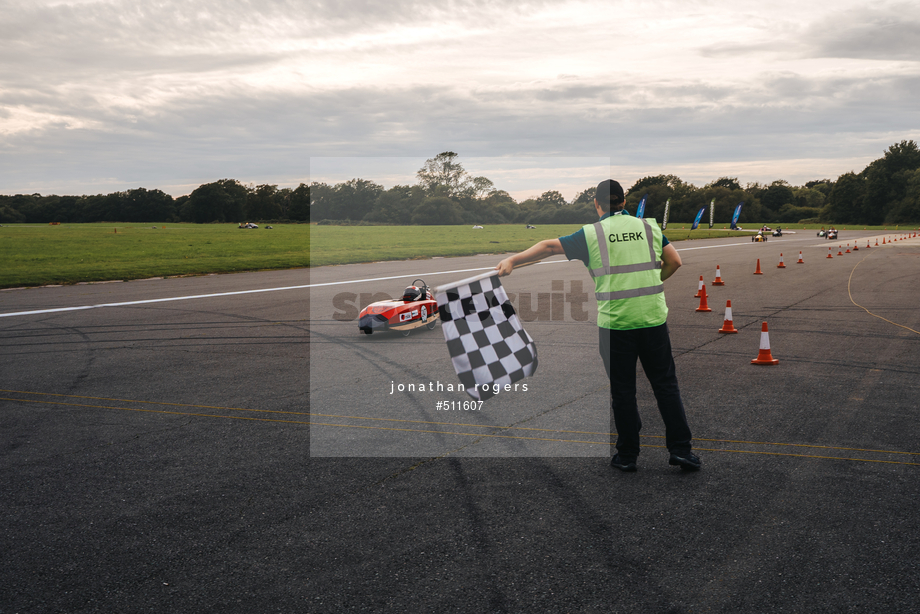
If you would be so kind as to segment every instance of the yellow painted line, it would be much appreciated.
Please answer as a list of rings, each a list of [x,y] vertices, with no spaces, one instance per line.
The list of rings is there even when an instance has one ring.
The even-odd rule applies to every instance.
[[[885,450],[869,449],[811,444],[782,443],[776,442],[763,442],[740,440],[708,439],[698,438],[694,438],[694,441],[705,441],[717,443],[727,443],[753,445],[782,446],[797,447],[845,451],[901,455],[920,456],[920,453]],[[652,436],[654,437],[665,438],[662,436]]]
[[[566,443],[576,443],[611,446],[610,442],[581,441],[575,440],[527,437],[489,434],[463,433],[444,431],[433,431],[361,425],[329,424],[321,424],[324,426],[410,432],[430,433],[446,435],[461,435],[479,437],[500,438],[522,440],[529,440],[548,441]],[[920,463],[896,461],[840,457],[830,456],[759,451],[695,448],[694,451],[719,452],[726,452],[767,455],[817,459],[844,460],[881,463],[901,465],[920,466]],[[643,447],[665,449],[667,446],[647,444]]]
[[[498,438],[505,439],[526,440],[585,444],[610,446],[610,442],[605,442],[574,440],[553,438],[529,437],[510,435],[505,435],[486,433],[471,433],[448,431],[385,427],[366,425],[336,424],[319,423],[311,422],[311,426],[322,426],[376,430],[420,433],[444,435],[470,436],[480,438]]]
[[[596,435],[609,438],[616,435],[616,433],[496,425],[480,425],[459,423],[341,415],[242,408],[121,399],[52,393],[32,392],[0,389],[1,392],[84,399],[196,408],[235,411],[272,413],[347,420],[351,419],[416,424],[423,424],[504,430],[521,430],[579,435]],[[764,446],[780,446],[897,455],[920,456],[920,453],[899,451],[810,444],[703,438],[693,438],[698,442],[723,443]],[[208,414],[137,409],[104,405],[94,405],[45,401],[0,397],[0,400],[28,402],[80,407],[142,411],[179,415],[246,419],[259,421],[259,418],[249,418]],[[276,420],[262,419],[260,420],[299,424],[311,424],[319,426],[332,426],[387,430],[398,430],[410,432],[450,434],[459,434],[473,436],[491,436],[483,433],[460,433],[415,429],[401,429],[393,427],[378,427],[358,425],[320,423],[312,420],[308,421]],[[610,445],[606,442],[595,442],[563,439],[518,437],[518,438],[577,443],[600,443]],[[662,435],[640,435],[644,439],[665,439]],[[515,438],[512,436],[500,436],[506,438]],[[820,456],[814,458],[826,458]]]
[[[40,404],[101,409],[111,409],[172,415],[279,423],[346,428],[358,428],[372,430],[463,436],[469,437],[540,441],[610,446],[609,442],[588,441],[552,438],[526,437],[507,435],[401,428],[360,425],[322,423],[241,416],[225,416],[225,415],[113,406],[70,403],[42,400],[19,399],[0,397],[0,400]],[[695,448],[697,451],[734,453],[830,460],[843,460],[914,466],[920,466],[920,463],[871,459],[759,451],[743,450]],[[660,445],[646,445],[652,448],[666,448]],[[898,454],[898,452],[878,451],[882,453]],[[763,444],[767,445],[796,445],[794,444]]]
[[[123,403],[131,403],[160,405],[176,407],[183,407],[237,411],[287,414],[300,415],[310,415],[310,412],[299,412],[276,410],[255,409],[205,405],[176,403],[157,401],[149,401],[113,398],[52,393],[24,391],[7,389],[0,389],[0,392],[44,396],[118,402]]]
[[[227,416],[216,414],[209,414],[189,412],[122,407],[106,405],[96,405],[58,402],[52,401],[8,398],[4,397],[0,397],[1,400],[29,403],[43,404],[102,409],[115,409],[119,410],[162,414],[188,416],[219,418],[258,421],[277,422],[297,424],[310,425],[311,421],[300,421],[273,419],[242,416]]]
[[[920,466],[920,463],[872,459],[854,458],[814,455],[758,451],[723,449],[712,449],[694,448],[695,451],[716,452],[724,452],[744,454],[753,454],[773,456],[781,456],[816,459],[841,460],[876,463],[901,465]]]
[[[895,326],[899,327],[920,335],[920,331],[911,328],[894,322],[883,317],[873,313],[863,306],[856,303],[852,296],[852,293],[850,288],[853,275],[860,264],[872,254],[866,256],[855,265],[849,276],[847,290],[848,288],[848,295],[852,303],[856,306],[864,310],[867,314],[880,319]]]
[[[33,400],[0,398],[0,400],[8,400],[35,403],[106,409],[113,409],[151,413],[256,421],[262,421],[278,423],[308,424],[312,426],[325,426],[345,428],[352,428],[445,435],[466,436],[481,438],[491,438],[585,444],[610,446],[609,442],[600,442],[549,438],[527,437],[508,435],[473,433],[385,427],[365,425],[351,425],[318,423],[239,416],[228,416],[164,410],[144,409],[58,402]],[[901,465],[920,466],[920,463],[871,459],[852,458],[758,451],[696,448],[697,451],[749,454],[832,460],[843,460]],[[654,445],[647,445],[653,448],[663,448],[666,446]]]

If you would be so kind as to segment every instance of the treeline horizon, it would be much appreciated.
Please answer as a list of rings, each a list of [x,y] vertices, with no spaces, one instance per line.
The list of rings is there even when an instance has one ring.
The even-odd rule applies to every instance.
[[[138,189],[88,196],[0,195],[0,223],[81,223],[104,222],[141,223],[149,222],[238,223],[246,221],[282,223],[417,225],[504,224],[584,224],[597,221],[593,203],[595,186],[586,187],[569,202],[556,189],[518,202],[486,177],[471,177],[457,160],[458,154],[447,151],[429,159],[417,173],[416,185],[398,185],[388,189],[372,181],[358,178],[332,185],[319,182],[280,189],[275,185],[245,185],[234,179],[223,179],[197,187],[191,194],[175,198],[159,190]],[[914,140],[905,140],[892,145],[860,173],[848,172],[835,179],[815,179],[797,187],[782,179],[769,184],[751,183],[742,186],[736,177],[721,177],[699,188],[671,174],[643,177],[627,189],[626,208],[634,214],[641,198],[647,194],[645,216],[662,221],[666,201],[670,200],[669,223],[689,223],[700,209],[715,200],[715,222],[727,226],[737,205],[744,202],[738,223],[810,223],[883,225],[920,222],[920,150]]]

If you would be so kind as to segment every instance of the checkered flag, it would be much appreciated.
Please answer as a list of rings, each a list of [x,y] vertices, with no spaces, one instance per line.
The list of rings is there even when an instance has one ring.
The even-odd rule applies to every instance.
[[[504,386],[534,374],[538,364],[535,343],[522,326],[498,277],[497,272],[493,272],[436,288],[439,314],[451,359],[460,381],[473,399],[482,400],[495,396],[494,385]]]

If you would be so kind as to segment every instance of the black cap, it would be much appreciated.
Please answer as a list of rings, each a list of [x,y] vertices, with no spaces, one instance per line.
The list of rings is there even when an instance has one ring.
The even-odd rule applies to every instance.
[[[609,202],[614,205],[621,203],[625,200],[624,190],[618,182],[608,178],[597,185],[595,197],[599,203],[605,203]]]

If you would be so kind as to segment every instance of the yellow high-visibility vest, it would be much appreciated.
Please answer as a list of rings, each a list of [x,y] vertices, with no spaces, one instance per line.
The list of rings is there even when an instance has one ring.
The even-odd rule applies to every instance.
[[[638,219],[624,214],[615,214],[598,222],[583,227],[589,252],[589,272],[595,283],[596,296],[598,303],[598,326],[616,330],[627,330],[657,326],[666,322],[668,309],[665,300],[663,283],[660,278],[662,246],[662,233],[655,220]]]

